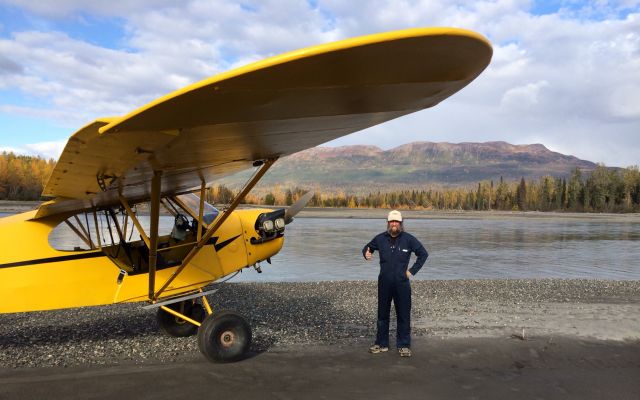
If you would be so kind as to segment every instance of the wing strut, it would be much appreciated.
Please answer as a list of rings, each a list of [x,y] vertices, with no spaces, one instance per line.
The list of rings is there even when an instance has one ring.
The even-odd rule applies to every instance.
[[[266,159],[261,167],[254,176],[245,186],[239,194],[234,199],[227,209],[218,216],[213,225],[209,227],[197,244],[187,255],[182,261],[180,266],[167,280],[151,299],[152,301],[156,301],[162,293],[168,286],[199,252],[202,248],[209,240],[217,230],[225,221],[250,191],[258,182],[277,159]],[[153,207],[152,214],[153,215]]]
[[[197,242],[201,241],[202,235],[202,228],[204,208],[204,200],[206,188],[206,184],[203,180],[201,184],[200,197],[198,219]]]
[[[94,249],[93,244],[89,238],[82,233],[86,231],[84,230],[83,226],[81,231],[77,228],[76,228],[68,219],[64,221],[69,228],[88,246],[92,249]],[[76,220],[78,220],[76,215]]]
[[[121,203],[124,207],[128,215],[137,229],[139,233],[141,238],[149,249],[150,247],[150,241],[139,221],[135,214],[131,208],[127,200],[121,194],[119,197]]]
[[[98,247],[101,251],[102,249],[102,244],[101,239],[99,226],[98,225],[97,210],[94,208],[92,211],[93,215],[95,231],[96,231],[96,235]]]
[[[161,183],[162,171],[154,171],[154,175],[152,179],[151,192],[151,209],[150,222],[149,245],[149,299],[154,301],[155,284],[155,280],[157,257],[158,229],[159,225],[159,213],[161,193]]]

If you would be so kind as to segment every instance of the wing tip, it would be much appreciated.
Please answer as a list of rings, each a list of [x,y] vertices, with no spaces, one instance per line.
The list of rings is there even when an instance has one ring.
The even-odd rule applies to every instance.
[[[106,118],[100,120],[108,123],[98,128],[99,135],[119,131],[118,126],[129,119],[150,109],[156,105],[178,96],[184,93],[252,71],[321,53],[387,41],[407,39],[413,37],[445,35],[467,37],[482,43],[489,49],[489,57],[487,65],[491,58],[493,51],[490,41],[483,35],[474,31],[462,28],[452,27],[416,27],[399,30],[394,30],[364,35],[310,46],[263,59],[240,67],[211,76],[167,94],[120,117]]]

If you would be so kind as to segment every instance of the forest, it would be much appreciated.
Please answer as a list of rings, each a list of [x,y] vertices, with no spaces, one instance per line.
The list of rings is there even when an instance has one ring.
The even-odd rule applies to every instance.
[[[480,210],[600,212],[640,212],[640,169],[636,166],[620,169],[599,165],[589,175],[576,168],[568,178],[544,176],[537,180],[508,182],[501,178],[497,181],[483,181],[472,187],[448,188],[417,188],[409,190],[370,193],[363,195],[355,195],[347,193],[326,193],[318,190],[308,206],[317,207],[386,208],[433,210]],[[0,156],[0,200],[41,200],[41,192],[55,164],[54,160],[3,152]],[[307,190],[295,188],[279,188],[263,195],[249,194],[245,200],[249,204],[280,205],[291,205]],[[220,184],[209,189],[208,202],[225,204],[230,202],[235,192]]]
[[[39,200],[44,186],[52,171],[55,165],[55,161],[51,159],[47,160],[37,157],[18,155],[11,152],[3,152],[0,156],[0,200]]]
[[[599,164],[594,171],[587,175],[578,169],[574,170],[568,179],[543,175],[539,180],[508,182],[502,179],[498,181],[483,181],[471,188],[418,188],[411,190],[369,193],[361,196],[344,193],[316,193],[308,205],[314,207],[385,208],[428,210],[479,210],[530,211],[608,212],[616,213],[640,212],[640,171],[638,166],[621,169],[608,168]],[[263,197],[247,196],[247,204],[290,205],[307,191],[296,187],[267,193]],[[218,186],[211,189],[209,195],[211,202],[228,203],[235,193],[224,186]]]

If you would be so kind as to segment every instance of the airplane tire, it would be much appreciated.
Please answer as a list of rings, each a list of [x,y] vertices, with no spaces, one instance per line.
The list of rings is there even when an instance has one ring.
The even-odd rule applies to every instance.
[[[160,327],[166,334],[176,337],[186,337],[191,336],[197,333],[198,327],[159,308],[157,315],[157,320]],[[202,305],[188,301],[184,304],[184,315],[201,323],[205,318],[206,313]],[[180,303],[175,303],[167,306],[175,311],[180,311]]]
[[[244,357],[250,346],[252,338],[252,333],[250,325],[241,315],[231,312],[220,312],[222,313],[212,314],[206,317],[198,331],[198,344],[201,352],[209,361],[218,363],[238,361]]]

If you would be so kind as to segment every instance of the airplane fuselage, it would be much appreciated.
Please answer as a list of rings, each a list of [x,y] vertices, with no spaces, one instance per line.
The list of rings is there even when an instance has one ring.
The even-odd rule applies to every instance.
[[[0,253],[0,313],[46,310],[148,300],[149,283],[148,250],[143,240],[115,243],[105,246],[94,243],[94,249],[79,249],[67,251],[55,249],[50,242],[50,235],[58,225],[65,223],[69,215],[56,215],[48,218],[33,220],[36,211],[0,218],[0,242],[2,246]],[[260,231],[255,227],[259,216],[273,210],[260,209],[234,210],[207,243],[169,285],[158,300],[178,294],[197,290],[221,278],[273,256],[279,252],[284,242],[284,236],[280,234],[268,240],[260,240]],[[157,291],[180,266],[183,258],[195,245],[195,233],[191,232],[181,242],[168,235],[160,236],[158,242],[158,258],[155,276],[155,285]]]

